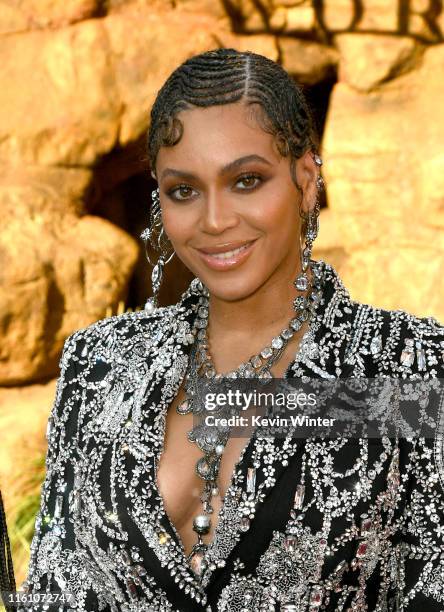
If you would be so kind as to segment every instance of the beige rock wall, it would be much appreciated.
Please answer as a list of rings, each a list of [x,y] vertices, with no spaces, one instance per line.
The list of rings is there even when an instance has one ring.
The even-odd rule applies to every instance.
[[[160,86],[177,65],[192,55],[219,45],[257,51],[279,62],[304,85],[312,86],[336,79],[329,103],[322,148],[329,208],[322,210],[319,236],[313,253],[335,264],[355,298],[389,308],[399,308],[444,319],[440,282],[443,259],[444,174],[442,149],[444,122],[440,106],[444,91],[444,18],[438,2],[409,2],[401,0],[327,0],[315,4],[308,0],[4,0],[0,4],[0,198],[3,224],[0,242],[0,384],[11,385],[46,378],[57,373],[57,358],[66,335],[99,318],[124,297],[139,254],[137,234],[131,235],[107,220],[90,214],[95,209],[112,219],[105,211],[120,183],[143,167],[128,164],[129,154],[147,133],[150,107]],[[115,170],[106,177],[101,170],[114,165]]]
[[[442,274],[444,267],[444,153],[442,147],[444,132],[441,103],[444,93],[444,80],[442,76],[444,65],[444,44],[427,48],[411,69],[400,76],[380,82],[383,72],[390,73],[390,66],[385,71],[380,64],[381,54],[376,54],[362,66],[363,61],[352,57],[353,48],[344,59],[349,71],[344,70],[344,79],[336,85],[332,96],[323,147],[331,213],[338,228],[339,239],[347,251],[347,259],[341,270],[344,279],[360,299],[386,307],[405,307],[417,313],[433,314],[444,320]],[[391,55],[393,44],[385,57],[397,65],[399,56]],[[367,91],[372,80],[379,84]],[[400,39],[399,50],[405,44]]]

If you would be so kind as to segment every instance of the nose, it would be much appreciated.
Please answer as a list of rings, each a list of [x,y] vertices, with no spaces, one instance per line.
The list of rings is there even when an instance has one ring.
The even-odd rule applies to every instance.
[[[211,234],[220,234],[227,230],[236,226],[239,222],[238,214],[233,204],[230,199],[214,192],[209,193],[202,206],[200,220],[200,227],[201,231]]]

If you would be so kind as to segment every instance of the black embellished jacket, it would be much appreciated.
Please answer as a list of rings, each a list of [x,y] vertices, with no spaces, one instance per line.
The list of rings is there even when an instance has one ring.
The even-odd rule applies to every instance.
[[[430,425],[436,434],[402,441],[337,438],[329,440],[250,437],[242,451],[219,514],[215,537],[209,548],[209,565],[199,583],[188,565],[179,535],[167,516],[156,483],[156,471],[163,448],[166,413],[176,395],[186,371],[201,287],[196,278],[176,305],[108,318],[73,334],[65,343],[55,402],[48,423],[47,469],[33,539],[26,587],[29,592],[73,593],[76,611],[168,612],[330,611],[444,611],[444,409]],[[429,380],[443,378],[444,328],[433,317],[419,318],[400,310],[388,311],[352,300],[334,268],[320,260],[316,264],[321,283],[310,323],[286,376],[319,378],[360,377],[390,377]],[[247,491],[247,469],[256,468],[255,490]],[[44,610],[42,604],[27,609]],[[62,611],[71,607],[58,603]]]

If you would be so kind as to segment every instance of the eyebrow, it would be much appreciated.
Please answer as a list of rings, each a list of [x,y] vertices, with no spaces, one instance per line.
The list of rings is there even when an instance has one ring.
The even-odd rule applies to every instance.
[[[221,177],[238,168],[245,163],[253,161],[261,162],[271,166],[271,162],[257,154],[251,154],[239,158],[227,164],[220,169],[219,174]],[[189,180],[194,180],[198,178],[194,174],[184,171],[171,168],[165,168],[161,174],[160,179],[170,176],[180,177]]]

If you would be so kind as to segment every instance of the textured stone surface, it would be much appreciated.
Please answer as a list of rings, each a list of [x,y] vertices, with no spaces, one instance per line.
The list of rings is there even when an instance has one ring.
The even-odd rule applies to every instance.
[[[444,80],[435,77],[442,72],[444,64],[444,45],[427,49],[420,68],[380,86],[378,90],[367,94],[359,93],[342,83],[336,85],[332,94],[323,146],[330,209],[338,225],[342,246],[347,250],[348,260],[342,271],[345,280],[360,299],[386,307],[401,307],[416,313],[431,314],[444,320],[442,297],[442,271],[444,264],[444,191],[442,142],[444,138],[441,103],[444,93]]]
[[[109,59],[107,34],[101,20],[89,20],[72,26],[53,31],[33,31],[25,35],[17,34],[0,37],[0,55],[2,59],[0,74],[1,108],[0,117],[0,163],[7,164],[19,163],[40,164],[89,165],[94,163],[98,157],[113,148],[118,138],[119,116],[121,109]]]
[[[274,61],[278,61],[279,53],[277,45],[276,38],[273,36],[262,34],[240,35],[236,35],[230,32],[222,31],[215,36],[215,40],[220,47],[231,47],[241,51],[251,51],[265,56]]]
[[[340,60],[339,67],[339,79],[345,82],[356,89],[363,91],[369,91],[382,83],[414,68],[421,60],[421,48],[412,37],[397,37],[389,35],[371,34],[354,34],[341,34],[335,36],[335,43],[339,51]]]
[[[5,33],[17,32],[25,30],[49,27],[58,27],[86,19],[100,13],[100,9],[103,4],[102,0],[70,0],[66,2],[59,0],[3,0],[0,4],[0,34]]]
[[[312,42],[303,41],[298,39],[283,37],[278,43],[281,51],[283,67],[290,73],[298,77],[298,81],[305,84],[313,84],[327,78],[331,77],[339,58],[336,50],[324,45]]]
[[[104,21],[110,47],[109,62],[113,65],[118,98],[121,104],[119,143],[123,145],[135,140],[144,134],[149,124],[149,110],[158,91],[167,77],[181,62],[194,55],[216,46],[211,31],[217,32],[216,22],[211,16],[190,14],[185,18],[180,10],[161,14],[146,10],[129,10],[124,13],[108,16]]]
[[[157,14],[146,8],[111,15],[102,19],[90,20],[54,31],[39,31],[0,38],[2,109],[0,113],[0,163],[60,164],[90,166],[119,144],[124,145],[144,134],[148,126],[150,105],[166,77],[180,62],[215,45],[210,26],[217,28],[212,17],[191,14],[185,21],[181,12]]]
[[[297,6],[287,8],[285,21],[284,32],[287,33],[308,32],[314,29],[316,25],[315,12],[313,7],[309,1]]]
[[[390,32],[396,33],[398,30],[398,23],[399,13],[397,0],[365,0],[361,1],[347,0],[328,0],[320,3],[321,8],[318,13],[321,22],[326,29],[331,32],[346,31],[351,29],[355,29],[361,32],[365,31]]]
[[[174,7],[179,10],[189,13],[199,13],[206,14],[221,20],[227,20],[228,18],[224,5],[224,0],[174,0]]]
[[[0,327],[2,339],[0,350],[0,384],[13,384],[49,376],[56,370],[58,358],[64,339],[76,329],[103,317],[107,307],[114,305],[124,297],[127,283],[137,256],[138,249],[133,239],[105,220],[88,215],[80,216],[91,179],[91,172],[86,170],[39,169],[35,168],[27,171],[9,169],[0,176],[0,197],[3,227],[0,237],[0,252],[2,263],[0,274]]]

